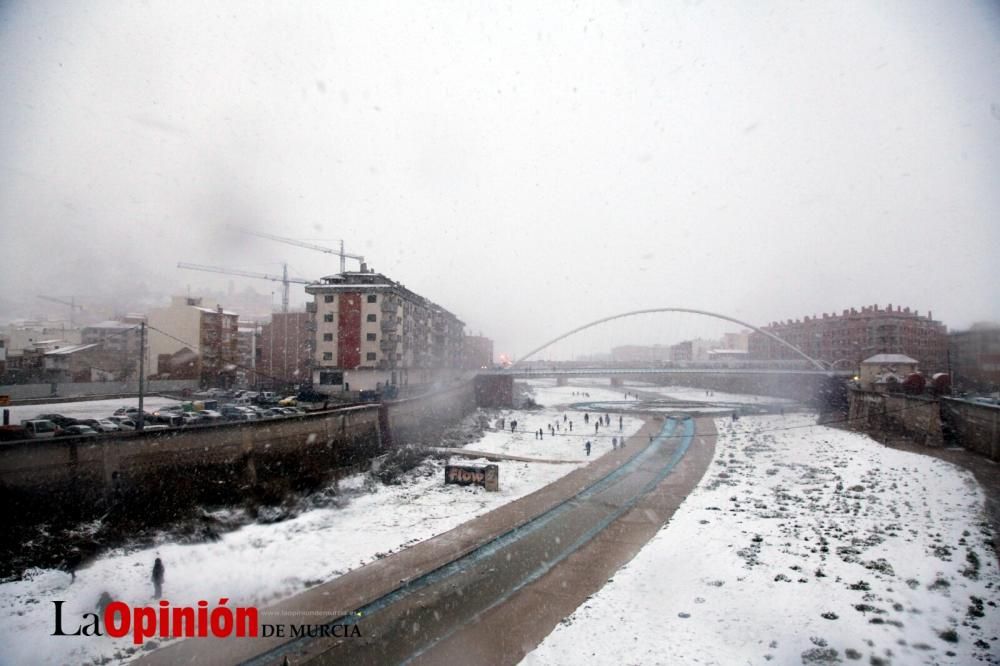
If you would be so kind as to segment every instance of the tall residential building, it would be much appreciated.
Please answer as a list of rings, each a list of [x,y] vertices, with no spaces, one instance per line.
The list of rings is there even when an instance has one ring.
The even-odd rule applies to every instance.
[[[107,354],[110,367],[105,370],[120,381],[137,380],[139,373],[140,335],[139,327],[142,316],[131,316],[122,321],[110,320],[84,326],[81,333],[82,344],[98,344]]]
[[[960,390],[976,390],[995,391],[1000,390],[1000,323],[983,323],[974,324],[969,330],[950,333],[949,338],[949,353],[954,385]]]
[[[455,315],[385,276],[368,270],[363,264],[361,271],[333,275],[322,278],[321,283],[308,285],[305,290],[315,298],[306,308],[311,315],[314,337],[312,374],[314,384],[320,391],[369,390],[384,385],[424,384],[436,381],[450,370],[459,370],[462,365],[464,325]]]
[[[292,385],[305,384],[311,381],[311,364],[313,340],[313,332],[310,312],[290,312],[288,313],[273,313],[270,322],[262,325],[258,347],[260,355],[257,367],[259,385],[268,388],[279,388],[283,385]]]
[[[462,367],[466,369],[476,369],[491,368],[493,364],[493,341],[489,338],[482,336],[470,336],[468,335],[464,337],[463,346],[463,358]]]
[[[202,299],[179,296],[174,296],[169,307],[153,309],[148,316],[147,350],[150,373],[164,377],[170,374],[178,359],[184,359],[185,373],[190,365],[189,359],[193,353],[197,358],[195,374],[204,386],[229,388],[235,384],[237,369],[241,366],[238,345],[238,317],[236,313],[223,310],[221,306],[210,308],[202,306]]]
[[[821,317],[805,317],[801,320],[776,322],[762,328],[797,347],[812,358],[834,364],[840,369],[858,369],[862,360],[876,354],[904,354],[917,360],[925,374],[947,370],[947,329],[941,322],[934,320],[931,311],[924,316],[908,308],[890,306],[883,309],[876,305],[842,311],[842,315],[823,313]],[[790,349],[755,331],[749,336],[749,356],[754,359],[796,359],[797,355]]]
[[[259,342],[261,325],[254,321],[237,321],[237,351],[239,360],[236,370],[236,385],[243,387],[250,387],[257,386],[258,379],[256,370],[260,355]]]

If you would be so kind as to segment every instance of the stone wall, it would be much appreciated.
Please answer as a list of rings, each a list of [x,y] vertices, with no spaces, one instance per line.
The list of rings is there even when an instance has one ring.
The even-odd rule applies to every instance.
[[[963,400],[948,398],[941,398],[941,415],[947,439],[958,443],[966,448],[986,456],[995,461],[1000,461],[1000,406],[978,404]]]
[[[940,410],[938,401],[930,398],[900,394],[891,394],[851,388],[849,398],[848,424],[852,429],[865,432],[877,439],[890,435],[904,435],[916,442],[929,446],[942,446],[943,442]]]

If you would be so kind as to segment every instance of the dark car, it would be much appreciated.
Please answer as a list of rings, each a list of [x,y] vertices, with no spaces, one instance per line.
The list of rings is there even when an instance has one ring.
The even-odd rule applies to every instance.
[[[79,420],[64,416],[60,414],[50,413],[52,414],[43,414],[36,417],[36,419],[52,421],[61,428],[67,428],[68,426],[79,425]]]
[[[99,433],[89,426],[83,425],[69,425],[63,429],[61,436],[68,437],[97,437]]]

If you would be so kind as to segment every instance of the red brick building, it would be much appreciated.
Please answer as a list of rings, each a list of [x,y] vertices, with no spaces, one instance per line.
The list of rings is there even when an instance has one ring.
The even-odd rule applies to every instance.
[[[258,343],[259,357],[257,365],[258,384],[263,387],[276,387],[281,384],[295,385],[309,382],[311,378],[310,362],[312,351],[313,330],[310,324],[311,315],[306,312],[291,312],[287,313],[273,313],[271,322],[262,325]]]
[[[828,313],[793,321],[775,322],[761,328],[797,347],[814,359],[836,364],[837,369],[857,369],[863,359],[878,354],[904,354],[917,359],[924,373],[947,371],[948,335],[944,324],[934,320],[931,311],[922,317],[918,311],[891,305],[883,309],[875,305],[844,311],[840,314]],[[749,357],[756,360],[791,359],[799,358],[790,350],[760,333],[754,332],[749,337]]]

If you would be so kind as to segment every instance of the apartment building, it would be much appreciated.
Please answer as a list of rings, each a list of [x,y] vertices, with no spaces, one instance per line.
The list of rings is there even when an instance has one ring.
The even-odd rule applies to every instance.
[[[239,352],[238,317],[236,313],[224,310],[220,305],[213,308],[203,306],[201,298],[174,296],[169,306],[151,310],[148,317],[147,353],[151,375],[168,378],[180,357],[189,357],[192,353],[197,356],[196,374],[203,386],[228,388],[236,383],[237,370],[241,367]]]
[[[360,271],[327,276],[317,284],[308,285],[304,290],[315,298],[307,305],[313,336],[312,378],[314,386],[320,391],[373,390],[385,385],[428,384],[457,373],[462,368],[464,324],[452,313],[382,274],[373,272],[363,264]]]
[[[972,325],[969,330],[954,332],[949,335],[949,345],[951,368],[955,385],[960,390],[971,390],[994,391],[1000,390],[1000,323],[981,322]]]
[[[463,346],[463,368],[473,370],[487,368],[493,367],[493,357],[494,345],[492,339],[482,336],[474,336],[468,335],[464,337]]]
[[[875,305],[844,311],[840,314],[828,313],[792,321],[774,322],[762,328],[797,347],[812,358],[834,364],[841,369],[858,369],[862,360],[876,354],[903,354],[916,359],[925,373],[947,371],[947,330],[942,322],[934,320],[931,311],[924,317],[918,311],[889,304],[885,309]],[[796,355],[786,347],[755,331],[750,336],[748,346],[751,358],[758,360],[783,359],[795,359]]]
[[[105,371],[113,375],[116,380],[123,381],[137,380],[139,375],[140,333],[139,326],[144,317],[140,315],[130,315],[123,320],[110,320],[84,326],[81,332],[82,344],[86,345],[97,344],[107,355],[107,367]]]
[[[258,378],[260,387],[279,388],[285,385],[295,385],[308,383],[311,379],[311,365],[313,342],[313,326],[311,314],[306,312],[272,313],[271,321],[262,325],[259,345]]]

